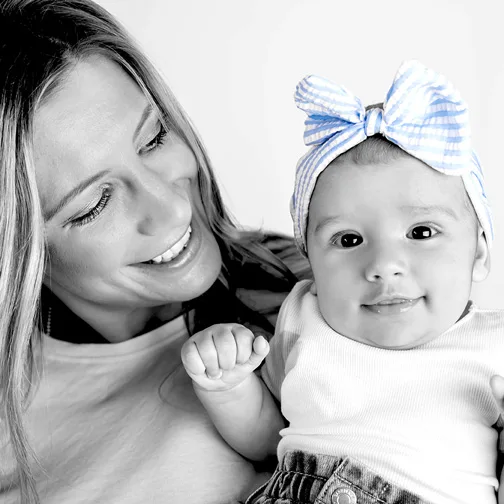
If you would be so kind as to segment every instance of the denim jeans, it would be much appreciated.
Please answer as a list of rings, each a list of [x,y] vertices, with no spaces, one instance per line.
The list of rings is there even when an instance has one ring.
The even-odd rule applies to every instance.
[[[299,451],[288,451],[268,482],[251,495],[247,500],[245,504],[425,504],[429,504],[416,496],[388,482],[357,461],[347,457],[336,457],[325,455],[312,454]]]

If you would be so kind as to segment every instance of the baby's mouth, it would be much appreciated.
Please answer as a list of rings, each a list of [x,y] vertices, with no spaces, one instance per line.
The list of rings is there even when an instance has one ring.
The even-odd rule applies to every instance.
[[[143,264],[164,264],[169,262],[176,258],[187,246],[189,242],[192,230],[190,225],[182,237],[174,244],[170,248],[159,255],[147,261],[144,261]]]
[[[413,301],[413,299],[405,298],[392,298],[394,299],[389,299],[381,301],[377,303],[374,304],[378,305],[389,305],[394,304],[407,303]]]
[[[383,299],[375,303],[371,304],[366,304],[360,305],[365,309],[377,314],[394,314],[403,313],[410,310],[412,308],[420,301],[421,297],[417,298],[393,297],[391,298]]]

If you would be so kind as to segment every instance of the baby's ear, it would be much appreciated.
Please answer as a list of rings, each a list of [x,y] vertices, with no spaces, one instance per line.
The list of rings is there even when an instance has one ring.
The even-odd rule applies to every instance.
[[[310,287],[310,293],[315,296],[317,295],[317,291],[315,282],[313,281]]]
[[[488,245],[484,235],[483,231],[479,226],[478,231],[478,238],[473,266],[473,270],[472,277],[473,282],[480,282],[486,279],[490,271],[490,257]]]

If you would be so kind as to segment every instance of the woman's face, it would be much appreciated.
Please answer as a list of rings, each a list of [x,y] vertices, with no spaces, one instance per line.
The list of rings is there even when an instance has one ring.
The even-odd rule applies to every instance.
[[[49,256],[45,282],[55,294],[70,306],[83,302],[103,307],[128,308],[151,307],[193,299],[208,289],[218,276],[221,266],[221,258],[218,246],[204,216],[197,181],[197,163],[191,151],[173,132],[164,130],[157,116],[136,84],[118,65],[102,57],[96,56],[78,63],[63,82],[62,87],[36,112],[34,120],[34,159],[38,186],[44,212]]]

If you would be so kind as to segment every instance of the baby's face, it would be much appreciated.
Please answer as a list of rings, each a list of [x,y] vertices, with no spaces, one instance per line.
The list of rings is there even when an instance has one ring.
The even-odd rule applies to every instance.
[[[486,243],[469,203],[460,177],[442,175],[416,159],[405,157],[385,164],[357,166],[350,161],[328,166],[319,178],[310,203],[307,236],[308,255],[313,270],[319,306],[324,319],[337,332],[356,341],[383,348],[402,349],[414,347],[439,335],[455,323],[462,315],[469,299],[472,281],[484,280],[488,272],[488,252]]]

